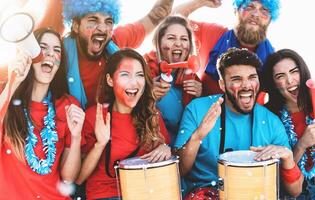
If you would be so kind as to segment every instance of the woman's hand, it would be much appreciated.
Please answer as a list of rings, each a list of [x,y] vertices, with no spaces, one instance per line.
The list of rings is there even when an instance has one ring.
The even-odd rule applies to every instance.
[[[168,145],[164,144],[160,144],[159,146],[149,153],[146,154],[140,157],[142,159],[146,159],[148,162],[153,163],[162,161],[167,160],[171,158],[171,149]]]
[[[106,119],[106,124],[104,123],[103,112],[103,105],[99,103],[97,105],[96,114],[95,129],[95,135],[97,140],[97,144],[98,144],[103,147],[107,144],[110,138],[110,121],[111,119],[110,114],[111,113],[107,112]]]
[[[160,77],[157,77],[153,79],[153,92],[156,99],[156,100],[160,100],[163,96],[165,96],[168,91],[170,90],[171,84],[163,81],[160,82]]]
[[[67,106],[65,107],[66,111],[66,115],[68,127],[71,133],[72,138],[81,138],[81,133],[85,117],[85,112],[78,106],[74,104],[69,105],[71,106]]]
[[[196,97],[200,97],[202,93],[202,83],[196,80],[192,79],[190,80],[184,80],[183,83],[183,87],[184,91],[185,91],[189,94],[196,96]]]
[[[8,77],[10,82],[11,77],[15,72],[16,76],[16,77],[13,83],[15,87],[19,86],[22,81],[24,81],[30,69],[32,63],[32,59],[31,58],[27,53],[17,49],[16,55],[15,59],[10,62],[8,68],[8,73],[9,71]]]

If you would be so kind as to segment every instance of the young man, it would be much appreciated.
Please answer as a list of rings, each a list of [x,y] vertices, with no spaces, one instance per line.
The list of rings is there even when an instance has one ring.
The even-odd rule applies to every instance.
[[[296,196],[301,192],[302,186],[303,176],[294,161],[292,152],[289,148],[288,139],[283,126],[279,118],[264,107],[256,103],[257,94],[260,87],[258,69],[262,66],[259,58],[254,54],[244,49],[230,48],[227,52],[223,54],[218,62],[218,69],[220,77],[219,83],[220,87],[225,94],[221,98],[220,95],[198,98],[188,105],[185,109],[175,144],[180,156],[180,171],[185,180],[187,187],[187,192],[186,199],[195,199],[199,197],[213,197],[217,196],[217,192],[211,184],[211,180],[217,182],[217,162],[219,154],[224,153],[227,149],[234,150],[246,150],[250,149],[258,152],[257,156],[255,157],[257,161],[267,160],[271,158],[281,158],[281,165],[280,169],[284,186],[291,196]]]
[[[217,82],[219,78],[215,65],[216,67],[217,58],[229,48],[232,47],[246,48],[256,53],[262,62],[264,62],[268,55],[274,52],[272,45],[266,37],[268,27],[271,21],[275,21],[279,14],[280,5],[279,0],[234,0],[235,11],[237,18],[237,22],[234,29],[230,30],[220,25],[212,23],[199,22],[191,21],[197,42],[197,46],[201,61],[201,78],[203,82],[203,90],[205,94],[211,94],[222,93]],[[221,4],[221,0],[192,0],[173,9],[175,13],[179,13],[187,17],[190,14],[198,8],[206,6],[212,8],[218,8]],[[205,73],[203,73],[205,68]]]
[[[156,25],[165,17],[170,13],[173,4],[173,0],[158,0],[150,12],[144,17],[135,23],[117,27],[116,29],[113,29],[115,24],[119,23],[120,6],[119,1],[115,0],[63,0],[63,14],[65,24],[71,26],[71,34],[63,40],[68,54],[68,84],[70,89],[70,93],[80,101],[82,107],[85,108],[95,104],[97,86],[100,75],[106,65],[106,60],[109,55],[121,48],[126,47],[137,48],[142,42],[147,34],[151,32]]]

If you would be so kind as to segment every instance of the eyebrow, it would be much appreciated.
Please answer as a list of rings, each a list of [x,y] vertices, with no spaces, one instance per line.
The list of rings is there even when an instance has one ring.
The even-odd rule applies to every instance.
[[[291,72],[292,72],[296,70],[296,69],[300,69],[297,67],[294,68],[288,71]]]

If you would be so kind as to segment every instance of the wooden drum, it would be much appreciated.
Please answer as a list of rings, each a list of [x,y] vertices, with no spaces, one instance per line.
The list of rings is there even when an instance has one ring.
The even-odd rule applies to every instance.
[[[275,159],[259,162],[258,162],[253,159],[256,153],[252,151],[234,151],[225,153],[219,156],[218,164],[219,184],[219,199],[232,200],[274,200],[278,199],[279,195],[279,172],[278,174],[279,160]]]
[[[181,200],[181,194],[179,174],[178,163],[178,159],[174,157],[169,160],[156,163],[149,163],[145,160],[136,157],[127,159],[120,162],[117,167],[121,194],[123,200]]]

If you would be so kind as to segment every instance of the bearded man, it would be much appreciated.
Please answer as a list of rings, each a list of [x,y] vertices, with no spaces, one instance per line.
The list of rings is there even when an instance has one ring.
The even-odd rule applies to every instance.
[[[177,150],[180,160],[179,164],[181,176],[184,178],[183,182],[186,187],[183,193],[185,200],[212,199],[218,199],[218,175],[217,164],[219,155],[227,151],[250,150],[258,152],[254,158],[257,162],[276,158],[281,160],[280,165],[281,180],[284,188],[291,196],[296,197],[302,192],[303,176],[294,161],[292,152],[290,149],[288,139],[283,125],[279,118],[266,108],[256,103],[257,94],[260,86],[258,71],[261,66],[261,62],[256,54],[250,52],[246,49],[230,48],[219,57],[217,66],[220,77],[219,83],[220,87],[224,93],[223,95],[213,95],[194,99],[185,109],[174,146]],[[243,191],[239,191],[241,196]]]
[[[218,57],[230,47],[247,48],[250,52],[255,52],[263,63],[269,55],[274,52],[274,49],[269,41],[266,37],[268,27],[271,21],[275,21],[279,15],[280,4],[279,0],[234,0],[234,6],[237,19],[237,23],[233,29],[229,30],[225,27],[214,23],[196,22],[191,20],[191,25],[193,28],[196,41],[197,50],[199,54],[201,62],[201,68],[199,72],[200,77],[203,83],[203,94],[211,94],[222,93],[222,91],[219,87],[217,80],[219,80],[216,64]],[[221,4],[221,0],[192,0],[175,8],[173,12],[186,16],[186,17],[198,8],[206,6],[212,8],[218,8]]]
[[[140,46],[146,36],[153,30],[155,26],[169,14],[172,8],[173,0],[158,0],[149,13],[137,22],[118,27],[114,29],[114,25],[118,24],[120,16],[120,2],[117,0],[63,0],[63,14],[65,26],[71,27],[71,34],[63,39],[67,51],[68,65],[68,82],[70,94],[76,97],[80,102],[83,108],[87,108],[96,103],[97,84],[100,76],[106,65],[106,61],[109,56],[120,48],[128,47],[132,48],[136,48]]]

